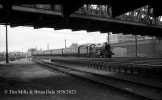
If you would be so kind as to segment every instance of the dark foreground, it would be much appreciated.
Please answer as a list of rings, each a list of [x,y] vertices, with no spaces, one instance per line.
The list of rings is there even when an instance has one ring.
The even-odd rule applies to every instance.
[[[98,85],[94,83],[89,83],[85,81],[78,79],[72,77],[62,73],[48,69],[43,66],[36,65],[36,64],[26,59],[10,62],[10,64],[0,64],[0,96],[1,100],[136,100],[136,98],[132,97],[129,96],[112,89]]]

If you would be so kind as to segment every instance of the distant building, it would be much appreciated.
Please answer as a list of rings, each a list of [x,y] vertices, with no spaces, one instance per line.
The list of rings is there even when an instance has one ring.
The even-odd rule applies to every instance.
[[[68,47],[71,48],[77,48],[78,47],[78,43],[72,43],[72,45]]]
[[[109,36],[109,40],[111,44],[115,43],[119,43],[128,42],[135,41],[136,39],[135,40],[135,35],[130,35],[116,34],[112,34]],[[144,36],[138,35],[137,36],[137,40],[143,40],[150,39],[155,39],[155,37]]]
[[[26,57],[31,57],[33,53],[33,52],[38,51],[38,50],[34,48],[32,48],[28,49],[28,51]]]
[[[5,52],[0,52],[0,61],[5,59]]]
[[[28,48],[28,52],[34,52],[38,50],[34,48],[33,48],[29,49]]]

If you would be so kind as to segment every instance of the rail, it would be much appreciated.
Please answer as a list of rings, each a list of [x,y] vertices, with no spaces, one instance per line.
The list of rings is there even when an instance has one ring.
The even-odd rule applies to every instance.
[[[41,59],[34,58],[33,60],[37,63],[41,64],[48,67],[52,68],[52,69],[60,71],[71,76],[73,76],[77,78],[83,79],[84,81],[88,80],[88,81],[96,83],[102,85],[110,87],[116,89],[118,91],[123,92],[136,97],[136,98],[144,100],[161,100],[161,96],[162,92],[161,93],[161,88],[136,82],[126,80],[117,78],[114,77],[114,78],[106,76],[101,75],[96,73],[89,72],[86,70],[82,70],[78,69],[73,66],[69,66],[65,64],[61,63],[56,63],[50,62],[43,60],[39,60]]]
[[[53,58],[52,57],[51,62],[64,62],[64,63],[82,66],[86,66],[86,67],[100,70],[104,70],[114,72],[124,73],[127,74],[138,75],[147,77],[156,78],[159,80],[162,78],[161,76],[162,72],[162,67],[160,65],[146,64],[130,63],[126,62],[114,61],[95,61],[88,59],[77,59],[73,58],[75,59],[69,58]]]

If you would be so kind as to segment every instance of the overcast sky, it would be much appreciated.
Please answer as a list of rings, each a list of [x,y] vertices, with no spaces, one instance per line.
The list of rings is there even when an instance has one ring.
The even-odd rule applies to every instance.
[[[38,49],[42,48],[43,50],[47,49],[47,45],[49,42],[49,48],[52,49],[64,48],[65,46],[65,40],[66,38],[67,46],[69,46],[73,43],[77,43],[81,44],[86,43],[101,43],[106,41],[106,37],[107,35],[106,33],[102,34],[99,33],[101,32],[93,32],[79,31],[72,32],[71,30],[65,30],[67,29],[61,30],[55,30],[51,28],[34,29],[33,27],[18,27],[12,28],[8,27],[8,39],[9,51],[27,51],[28,48],[36,48],[36,45]],[[0,25],[0,52],[5,51],[5,26]]]

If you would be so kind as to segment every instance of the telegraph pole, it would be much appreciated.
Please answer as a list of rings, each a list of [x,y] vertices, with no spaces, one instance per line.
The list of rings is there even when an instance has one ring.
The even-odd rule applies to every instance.
[[[8,54],[8,28],[6,23],[6,63],[9,63]]]
[[[110,32],[108,32],[107,43],[110,44]]]

